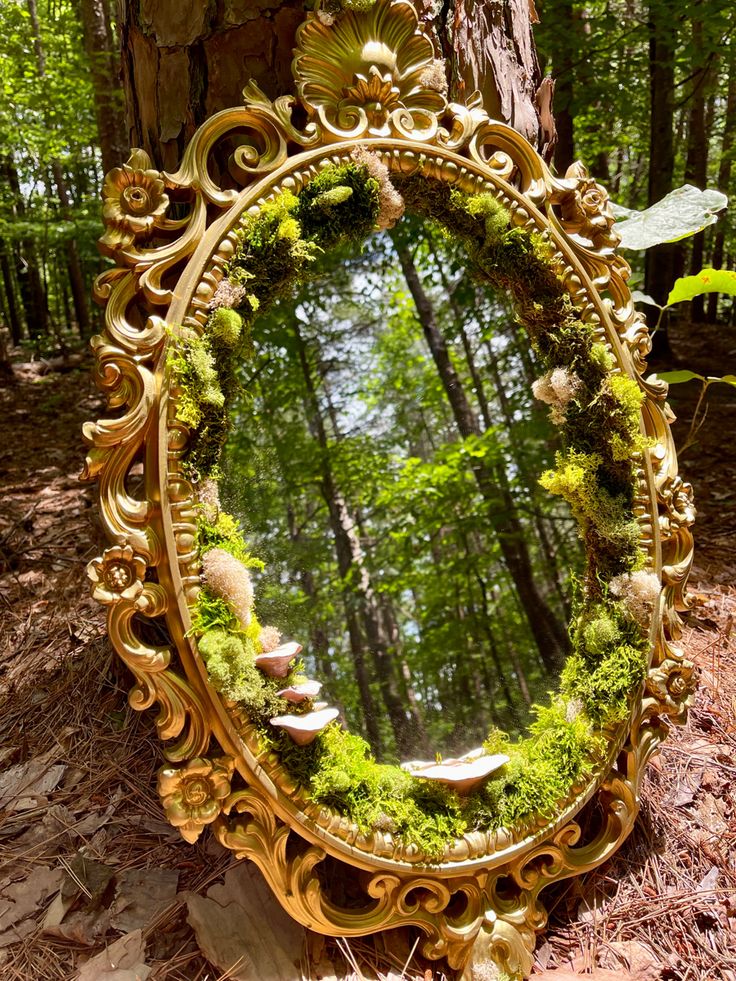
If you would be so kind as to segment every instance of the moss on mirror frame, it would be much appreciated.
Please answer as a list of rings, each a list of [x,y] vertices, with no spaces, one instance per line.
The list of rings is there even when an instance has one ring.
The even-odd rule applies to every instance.
[[[557,692],[547,707],[537,706],[529,737],[513,744],[503,732],[491,731],[485,744],[487,752],[505,752],[512,760],[471,797],[462,801],[454,792],[410,776],[397,767],[376,763],[365,740],[332,724],[309,747],[299,747],[268,724],[271,716],[284,705],[272,680],[260,677],[252,662],[258,650],[257,632],[245,637],[228,605],[203,588],[193,612],[194,628],[214,686],[240,703],[257,727],[263,747],[277,752],[286,770],[307,789],[311,799],[351,818],[363,832],[388,831],[437,859],[451,840],[472,829],[509,827],[534,817],[549,817],[574,786],[598,767],[605,747],[604,729],[625,719],[645,674],[648,651],[646,618],[634,616],[636,584],[653,598],[651,578],[647,585],[632,506],[637,462],[648,443],[639,430],[639,411],[644,397],[635,381],[613,371],[613,358],[579,314],[551,266],[549,247],[542,234],[511,226],[508,211],[490,194],[466,195],[451,187],[419,176],[393,179],[410,211],[428,218],[464,244],[479,281],[511,294],[519,318],[548,374],[538,384],[547,391],[564,442],[555,467],[540,478],[544,488],[567,499],[577,519],[588,559],[584,581],[579,583],[570,630],[571,650]],[[307,275],[317,252],[347,242],[361,243],[374,228],[379,206],[379,185],[362,165],[347,164],[325,168],[298,195],[282,192],[245,221],[238,234],[240,241],[221,288],[231,306],[214,309],[200,338],[189,334],[171,344],[168,364],[181,392],[179,417],[193,432],[185,464],[195,481],[214,477],[227,430],[229,406],[236,392],[236,367],[251,354],[250,329],[256,315]],[[205,515],[199,521],[199,552],[221,547],[245,562],[252,561],[234,518],[224,513]]]

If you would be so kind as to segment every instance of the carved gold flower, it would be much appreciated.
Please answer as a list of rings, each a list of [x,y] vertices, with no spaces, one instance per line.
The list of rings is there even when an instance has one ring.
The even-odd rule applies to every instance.
[[[611,231],[615,223],[615,218],[610,208],[609,197],[605,189],[589,176],[585,167],[579,163],[575,163],[566,171],[566,179],[576,180],[575,186],[562,200],[562,217],[567,231],[591,242],[595,248],[609,247],[614,248],[619,238]]]
[[[92,595],[94,599],[104,604],[112,604],[124,600],[133,600],[141,593],[147,564],[144,558],[136,554],[130,545],[108,547],[101,557],[93,559],[87,566],[87,574],[94,585]]]
[[[337,136],[348,130],[352,136],[369,131],[375,135],[388,133],[390,116],[399,110],[403,113],[402,126],[426,128],[446,106],[445,97],[434,82],[427,82],[427,70],[436,71],[435,54],[431,39],[421,30],[414,6],[405,0],[379,0],[366,11],[344,11],[329,25],[314,15],[298,31],[295,64],[296,81],[300,99],[309,111],[317,113],[321,121]]]
[[[158,789],[168,821],[180,831],[185,840],[191,843],[195,842],[206,825],[212,823],[222,811],[222,801],[229,795],[234,763],[232,757],[223,757],[212,761],[204,758],[195,758],[181,768],[168,767],[159,770]]]
[[[650,672],[647,681],[648,690],[661,704],[667,714],[679,715],[687,705],[695,687],[695,669],[693,664],[688,660],[679,661],[671,659],[667,659],[656,669]]]
[[[164,193],[165,185],[160,172],[151,168],[151,160],[143,150],[134,150],[127,163],[120,167],[112,169],[106,176],[103,188],[103,217],[107,228],[99,243],[109,251],[128,247],[136,240],[150,233],[157,220],[163,217],[169,205],[168,195]]]

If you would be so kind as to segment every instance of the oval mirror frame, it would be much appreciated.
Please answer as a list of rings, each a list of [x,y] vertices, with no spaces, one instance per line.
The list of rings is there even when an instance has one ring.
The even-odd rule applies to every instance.
[[[99,481],[101,518],[111,546],[88,566],[95,598],[108,606],[109,637],[136,680],[129,701],[137,711],[159,705],[156,723],[167,761],[158,782],[168,820],[191,842],[209,825],[222,844],[258,865],[280,903],[299,923],[327,935],[357,936],[411,924],[426,935],[421,952],[471,976],[473,965],[488,959],[513,978],[529,974],[536,935],[547,921],[539,892],[554,881],[590,870],[614,853],[634,825],[643,767],[666,734],[669,722],[683,722],[693,688],[693,668],[676,644],[692,555],[692,489],[678,477],[665,383],[644,375],[651,340],[626,284],[630,268],[614,251],[617,240],[606,193],[578,164],[557,179],[526,140],[505,124],[489,119],[474,96],[464,105],[446,103],[433,50],[407,0],[379,0],[369,10],[330,17],[313,12],[299,30],[293,70],[298,96],[268,100],[252,81],[244,91],[245,105],[213,115],[195,134],[176,173],[158,173],[140,149],[106,177],[103,249],[117,264],[98,278],[95,295],[106,306],[104,334],[93,339],[97,381],[114,413],[84,428],[90,448],[83,478]],[[191,610],[201,583],[195,486],[182,464],[193,435],[176,414],[181,391],[167,354],[183,337],[201,337],[216,290],[240,243],[239,230],[286,191],[297,196],[321,172],[354,161],[356,147],[362,147],[400,184],[417,178],[471,197],[489,193],[507,211],[513,227],[532,234],[583,324],[608,352],[610,374],[633,380],[642,394],[633,509],[643,570],[662,584],[649,625],[647,676],[630,699],[626,718],[602,727],[604,749],[587,779],[575,781],[553,814],[533,814],[509,827],[472,831],[449,842],[440,858],[385,832],[362,832],[349,818],[311,801],[277,756],[261,745],[251,719],[213,689],[193,635]],[[319,867],[328,860],[359,870],[366,903],[343,908],[332,896]],[[229,157],[226,188],[212,176],[223,156]],[[156,642],[155,621],[165,618],[168,643]],[[599,812],[593,822],[575,820],[585,805]],[[178,202],[183,217],[168,217]]]

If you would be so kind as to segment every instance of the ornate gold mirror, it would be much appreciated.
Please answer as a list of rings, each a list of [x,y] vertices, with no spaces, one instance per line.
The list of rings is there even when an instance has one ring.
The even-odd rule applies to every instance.
[[[545,885],[597,866],[623,841],[634,823],[641,770],[672,722],[682,721],[692,689],[692,667],[675,645],[692,551],[690,488],[678,478],[664,384],[644,374],[649,335],[632,302],[605,192],[578,165],[557,179],[522,137],[476,104],[449,104],[431,43],[405,0],[381,0],[365,12],[309,16],[299,33],[294,69],[298,97],[270,101],[250,82],[244,106],[216,114],[196,132],[177,174],[154,172],[140,150],[105,179],[105,249],[117,263],[95,287],[106,308],[106,334],[94,340],[99,384],[108,396],[110,416],[88,426],[87,479],[99,479],[102,517],[112,545],[88,567],[95,597],[109,605],[109,636],[135,677],[130,704],[141,710],[156,704],[166,759],[159,781],[163,809],[188,842],[209,826],[221,843],[258,864],[284,908],[303,925],[329,935],[360,935],[402,926],[420,930],[423,953],[472,979],[488,962],[510,977],[525,977],[546,915],[539,896]],[[472,579],[472,617],[452,599],[461,578]],[[544,468],[527,466],[532,442],[547,449]],[[378,388],[370,367],[383,357],[392,364]],[[442,521],[433,523],[424,503],[440,495]],[[517,657],[521,648],[535,652],[526,671]],[[335,554],[314,551],[331,533]],[[466,341],[484,354],[463,362]],[[402,545],[387,555],[381,533]]]

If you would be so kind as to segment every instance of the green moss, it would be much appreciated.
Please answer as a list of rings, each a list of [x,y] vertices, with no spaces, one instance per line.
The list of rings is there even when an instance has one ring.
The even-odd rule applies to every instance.
[[[646,675],[647,651],[643,647],[625,643],[614,647],[610,652],[597,666],[590,668],[578,653],[568,658],[561,676],[562,689],[581,702],[589,719],[599,727],[624,721],[629,713],[632,694],[637,690]]]
[[[208,672],[216,690],[244,707],[252,718],[264,720],[283,712],[287,704],[277,693],[283,682],[266,677],[256,666],[255,658],[259,651],[256,642],[246,633],[237,634],[223,629],[211,629],[199,639],[199,650],[207,666]]]
[[[377,829],[398,834],[404,841],[417,845],[431,857],[438,858],[449,840],[463,834],[466,827],[459,801],[455,795],[426,781],[417,780],[399,768],[376,763],[366,742],[360,737],[347,733],[333,724],[321,735],[318,765],[310,783],[310,797],[352,818],[364,833]]]
[[[583,628],[583,637],[586,653],[591,657],[597,660],[603,658],[617,645],[621,638],[621,632],[617,623],[608,614],[604,613],[591,621]]]
[[[600,760],[604,741],[593,730],[589,719],[583,715],[568,717],[568,705],[561,698],[546,707],[534,706],[537,716],[527,739],[504,750],[511,758],[501,775],[490,780],[468,803],[466,817],[473,827],[507,827],[536,816],[552,816],[560,802],[568,796],[574,783],[590,773]]]
[[[210,590],[205,587],[200,590],[191,611],[192,625],[192,632],[202,638],[215,630],[226,630],[237,631],[239,627],[239,622],[235,614],[227,602],[223,599],[214,595]]]
[[[221,409],[225,402],[208,337],[187,336],[180,339],[168,348],[167,363],[175,381],[181,390],[177,413],[177,419],[194,429],[201,425],[203,419],[208,410]]]
[[[377,0],[339,0],[341,8],[345,10],[349,10],[359,12],[368,12],[375,4]]]
[[[323,168],[300,193],[296,213],[303,228],[305,237],[319,244],[320,249],[328,250],[340,243],[350,243],[361,245],[375,226],[379,210],[379,182],[368,175],[366,168],[353,163]]]
[[[345,202],[352,196],[352,188],[344,185],[339,185],[318,195],[313,202],[313,207],[317,207],[325,209],[331,209],[336,206]]]
[[[226,347],[231,349],[235,347],[240,339],[243,331],[243,319],[235,310],[224,307],[220,307],[213,312],[208,321],[209,333]]]
[[[201,512],[197,521],[197,537],[199,549],[201,556],[213,548],[220,548],[230,553],[248,568],[263,569],[264,565],[261,560],[253,556],[245,541],[237,521],[233,516],[221,510],[215,523],[209,522]]]
[[[379,206],[379,184],[363,168],[352,163],[324,168],[297,196],[287,189],[263,204],[257,214],[246,216],[237,232],[238,244],[226,271],[228,280],[249,289],[240,312],[222,307],[212,311],[201,338],[177,340],[171,345],[167,360],[182,393],[176,416],[193,431],[182,463],[188,475],[197,481],[214,474],[229,428],[229,407],[239,390],[238,371],[242,362],[252,357],[251,328],[256,311],[264,311],[307,275],[310,265],[320,252],[344,242],[362,242],[375,225]]]
[[[569,504],[574,515],[582,525],[584,530],[589,523],[593,525],[598,536],[620,550],[628,553],[637,548],[639,533],[638,525],[631,515],[625,499],[611,495],[600,483],[598,476],[602,458],[596,454],[589,454],[573,449],[556,453],[556,469],[544,472],[538,482],[549,492],[563,497]]]
[[[486,193],[469,196],[465,196],[457,188],[451,188],[451,200],[455,206],[461,208],[474,218],[483,218],[486,244],[498,244],[510,226],[510,214],[492,194]]]

